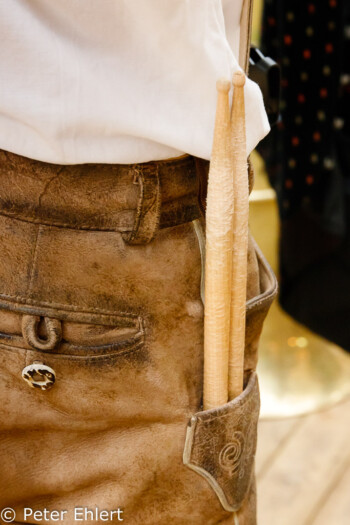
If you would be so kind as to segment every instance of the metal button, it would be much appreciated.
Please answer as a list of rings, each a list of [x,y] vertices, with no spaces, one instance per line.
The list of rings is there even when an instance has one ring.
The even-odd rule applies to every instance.
[[[30,387],[40,389],[45,391],[50,389],[54,386],[55,382],[56,375],[54,370],[50,367],[42,363],[34,362],[34,363],[25,367],[22,371],[22,378],[28,383]]]

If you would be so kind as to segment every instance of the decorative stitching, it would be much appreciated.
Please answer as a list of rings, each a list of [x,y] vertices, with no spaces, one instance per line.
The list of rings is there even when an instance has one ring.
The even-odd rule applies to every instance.
[[[89,313],[94,312],[107,315],[116,315],[114,311],[95,308],[91,308],[83,310],[79,310],[80,307],[63,303],[52,302],[48,301],[39,301],[20,295],[16,295],[0,293],[0,299],[2,298],[11,302],[17,301],[25,305],[33,305],[60,308],[63,310]],[[262,294],[252,299],[247,302],[247,314],[251,312],[256,306],[262,306],[270,300],[275,294],[275,290],[274,286],[271,290],[267,290],[268,295]],[[124,316],[136,315],[129,312],[119,312],[118,316]]]
[[[217,495],[225,510],[232,512],[240,508],[249,489],[253,472],[254,459],[256,450],[256,432],[259,410],[259,392],[256,372],[251,375],[242,394],[229,403],[203,413],[198,413],[193,416],[187,430],[183,459],[184,464],[202,476],[207,480]],[[212,411],[225,411],[225,414],[212,414]],[[229,419],[225,422],[217,423],[223,417]],[[209,418],[204,418],[209,411]]]
[[[250,400],[249,395],[252,390],[251,386],[247,385],[246,387],[240,395],[217,409],[211,409],[215,411],[219,409],[228,411],[224,414],[218,415],[213,414],[212,416],[208,416],[205,414],[201,415],[199,412],[197,415],[197,419],[201,421],[202,424],[207,424],[213,421],[226,417],[230,417],[233,409],[244,407]]]
[[[79,313],[91,313],[95,312],[102,315],[109,315],[113,317],[128,317],[139,318],[138,314],[133,313],[129,312],[118,312],[117,315],[115,311],[107,310],[96,308],[85,309],[81,310],[79,306],[70,305],[68,304],[45,301],[40,302],[36,300],[22,296],[18,295],[16,296],[8,294],[0,294],[0,297],[13,303],[15,300],[22,303],[24,305],[32,305],[40,307],[46,307],[44,306],[52,307],[60,309],[64,311],[73,311]],[[0,303],[0,311],[2,305]]]
[[[41,219],[26,217],[15,212],[0,210],[0,216],[10,217],[13,220],[17,220],[23,222],[58,228],[62,228],[79,231],[80,230],[112,232],[125,233],[133,231],[128,227],[123,227],[121,226],[113,228],[109,227],[99,227],[87,225],[83,224],[78,226],[74,226],[70,223],[63,223],[57,222],[53,219],[49,221],[45,221],[45,219]],[[136,211],[131,209],[126,209],[122,212],[129,211]]]
[[[56,359],[70,359],[78,361],[90,361],[106,359],[112,357],[123,356],[135,350],[136,350],[144,345],[144,337],[141,340],[133,344],[129,347],[118,351],[118,350],[107,354],[93,355],[84,355],[64,354],[41,352],[37,350],[31,349],[26,349],[20,346],[8,345],[0,342],[0,349],[7,351],[16,351],[20,350],[24,351],[26,356],[31,352],[44,353],[45,356]]]

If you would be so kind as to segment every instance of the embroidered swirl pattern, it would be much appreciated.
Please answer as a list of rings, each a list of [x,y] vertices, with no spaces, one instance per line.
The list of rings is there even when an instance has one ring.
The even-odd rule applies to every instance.
[[[257,426],[259,411],[259,393],[256,375],[252,374],[246,388],[241,397],[213,411],[202,412],[196,421],[195,430],[192,440],[190,463],[200,473],[204,470],[210,477],[212,486],[218,495],[219,499],[223,502],[226,510],[237,510],[243,502],[251,483],[257,439]],[[219,491],[216,487],[220,487]]]
[[[226,445],[222,449],[219,456],[219,462],[222,468],[227,471],[232,475],[238,470],[241,464],[241,459],[244,448],[245,441],[242,432],[237,432],[234,433],[231,441]]]

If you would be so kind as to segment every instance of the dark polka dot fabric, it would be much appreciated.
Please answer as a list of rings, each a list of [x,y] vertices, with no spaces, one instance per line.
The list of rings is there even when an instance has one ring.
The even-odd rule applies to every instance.
[[[282,74],[281,96],[281,119],[259,148],[265,160],[270,179],[277,192],[281,221],[280,248],[280,303],[290,315],[316,332],[350,351],[350,199],[350,0],[295,1],[291,0],[265,0],[262,39],[262,51],[279,62]]]
[[[278,192],[281,215],[286,218],[301,206],[309,206],[323,222],[325,228],[336,234],[344,235],[344,197],[342,185],[346,184],[339,172],[342,167],[342,154],[339,150],[345,138],[350,136],[350,7],[340,0],[328,0],[308,2],[296,2],[292,0],[266,0],[263,20],[262,47],[264,52],[279,62],[282,71],[281,92],[281,121],[262,144],[260,150],[265,158],[272,183]],[[330,188],[334,199],[337,190],[339,202],[336,217],[324,217]]]

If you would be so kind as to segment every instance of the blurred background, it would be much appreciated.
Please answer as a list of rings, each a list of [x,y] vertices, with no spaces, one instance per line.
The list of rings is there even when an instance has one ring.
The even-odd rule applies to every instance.
[[[320,2],[295,2],[288,0],[255,0],[253,16],[253,44],[278,63],[281,69],[281,98],[279,118],[268,138],[264,140],[252,157],[255,170],[255,185],[251,196],[250,225],[253,234],[279,279],[280,287],[279,301],[275,301],[264,327],[260,345],[259,372],[262,404],[257,459],[258,505],[258,521],[260,525],[350,525],[350,245],[348,204],[350,192],[350,7],[337,0],[324,0]],[[265,100],[271,111],[276,109],[271,100]],[[266,64],[267,75],[275,73]]]

